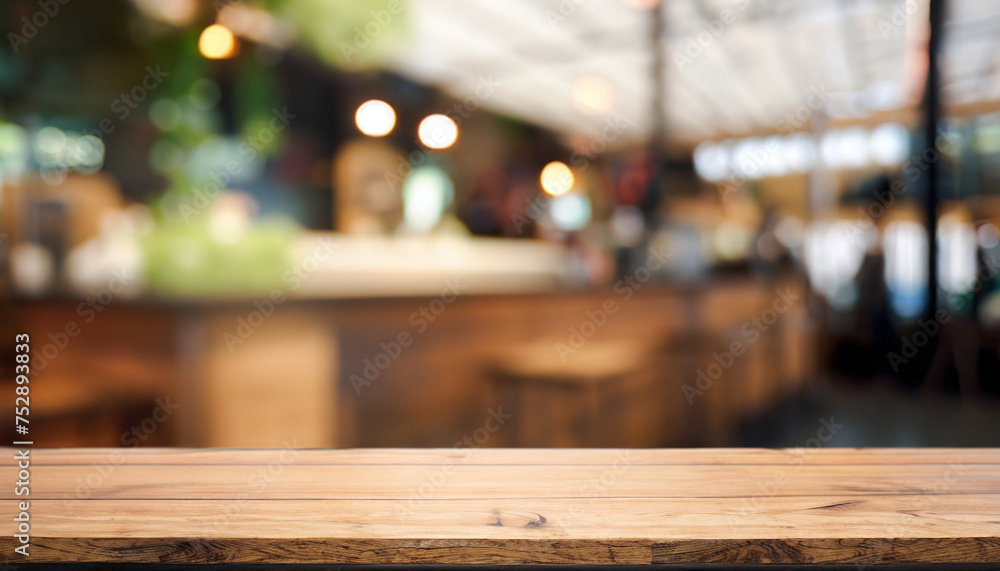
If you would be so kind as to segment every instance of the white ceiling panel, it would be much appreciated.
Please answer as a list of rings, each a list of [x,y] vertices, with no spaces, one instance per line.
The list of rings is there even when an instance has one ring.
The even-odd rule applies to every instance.
[[[863,114],[908,104],[905,65],[907,46],[918,50],[926,30],[927,0],[910,3],[894,0],[665,0],[666,17],[662,59],[667,136],[675,141],[690,142],[751,132],[777,131],[779,120],[805,103],[810,89],[823,89],[835,102],[829,112]],[[560,132],[581,136],[598,136],[610,116],[628,120],[627,139],[641,142],[654,131],[653,11],[633,8],[643,0],[435,0],[411,0],[414,27],[411,44],[392,54],[387,67],[412,79],[440,87],[460,99],[472,94],[482,78],[491,77],[500,85],[481,105]],[[1000,71],[996,40],[1000,37],[1000,0],[954,0],[949,2],[943,73],[946,97],[959,103],[997,97]],[[613,87],[613,105],[605,113],[586,112],[573,105],[574,83],[587,75],[603,79]]]

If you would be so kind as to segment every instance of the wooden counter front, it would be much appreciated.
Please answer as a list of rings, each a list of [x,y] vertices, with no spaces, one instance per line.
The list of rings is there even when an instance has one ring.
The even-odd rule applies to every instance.
[[[1000,563],[1000,449],[726,449],[578,450],[450,449],[236,450],[150,449],[32,449],[30,484],[31,562],[419,564],[827,564]],[[1,513],[3,554],[13,556],[16,500],[12,488],[18,474],[13,449],[5,449],[0,470],[6,483]]]
[[[57,447],[136,445],[128,432],[156,409],[158,398],[177,407],[140,445],[221,448],[448,447],[482,430],[491,409],[501,408],[515,417],[481,444],[493,447],[645,447],[739,446],[742,427],[796,393],[812,375],[815,344],[802,288],[792,288],[800,299],[763,332],[745,333],[747,321],[766,312],[788,286],[741,279],[707,284],[704,288],[648,287],[622,294],[612,289],[517,295],[464,295],[447,304],[448,298],[290,300],[262,315],[254,300],[219,302],[124,300],[108,305],[91,323],[77,316],[78,300],[20,300],[10,308],[10,332],[29,332],[34,343],[33,387],[51,393],[32,403],[32,433],[36,443]],[[624,368],[606,372],[593,392],[546,386],[545,378],[577,372],[606,357]],[[80,333],[59,349],[53,340],[72,322]],[[386,351],[404,335],[410,345]],[[737,341],[739,355],[727,356]],[[9,424],[7,442],[16,440]]]

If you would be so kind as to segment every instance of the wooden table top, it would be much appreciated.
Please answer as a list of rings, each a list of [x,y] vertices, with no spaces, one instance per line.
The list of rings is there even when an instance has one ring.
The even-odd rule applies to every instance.
[[[1000,562],[1000,449],[735,449],[645,450],[379,449],[315,450],[31,449],[30,498],[13,494],[18,472],[13,449],[6,448],[0,468],[3,480],[0,542],[9,555],[16,544],[13,520],[19,501],[30,500],[31,563],[56,562],[422,564],[752,563],[839,564]]]

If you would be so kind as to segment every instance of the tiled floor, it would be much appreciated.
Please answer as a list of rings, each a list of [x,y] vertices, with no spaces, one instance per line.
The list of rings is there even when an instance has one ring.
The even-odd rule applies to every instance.
[[[823,447],[894,447],[898,446],[959,447],[1000,447],[1000,401],[994,396],[965,401],[954,395],[917,393],[889,387],[862,387],[816,381],[802,394],[759,418],[747,423],[743,432],[743,444],[747,446],[786,447],[816,446],[810,439],[822,436],[827,440],[821,443]]]

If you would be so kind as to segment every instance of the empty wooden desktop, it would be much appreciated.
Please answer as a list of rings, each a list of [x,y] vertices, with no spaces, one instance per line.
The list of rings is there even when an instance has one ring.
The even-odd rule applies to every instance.
[[[4,555],[14,554],[18,501],[30,500],[30,558],[9,557],[9,563],[113,563],[408,564],[431,565],[478,564],[797,564],[804,565],[851,564],[1000,563],[1000,449],[561,449],[343,449],[339,450],[85,449],[36,449],[31,450],[30,498],[13,495],[18,472],[13,449],[6,449],[0,471],[7,482],[2,510]]]

